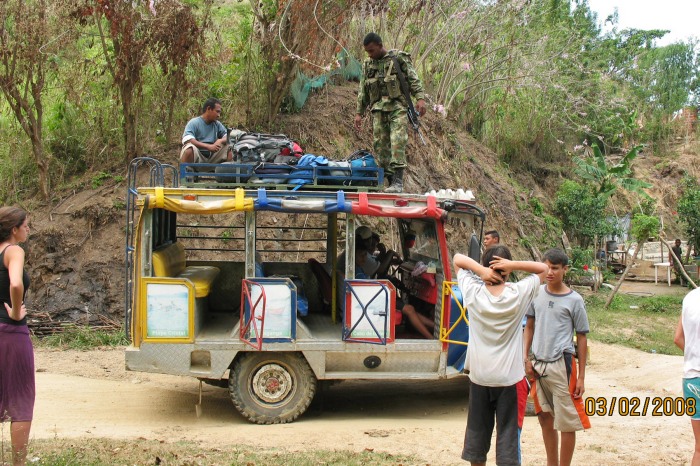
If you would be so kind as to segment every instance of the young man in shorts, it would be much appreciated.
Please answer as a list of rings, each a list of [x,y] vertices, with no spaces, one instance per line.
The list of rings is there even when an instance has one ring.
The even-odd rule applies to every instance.
[[[694,413],[690,409],[691,419],[691,424],[695,439],[694,453],[691,464],[693,466],[700,466],[700,289],[695,289],[686,295],[683,301],[681,318],[677,327],[675,334],[674,342],[684,353],[683,393],[686,400],[686,407],[694,407]]]
[[[544,263],[550,268],[544,284],[528,311],[525,333],[525,363],[527,376],[536,380],[533,390],[533,397],[544,441],[548,466],[566,466],[571,464],[576,440],[576,431],[591,428],[584,409],[582,396],[585,390],[584,383],[589,326],[583,298],[565,284],[563,280],[568,268],[568,258],[562,249],[551,249],[544,254]],[[573,337],[575,331],[578,348],[578,372]],[[559,436],[561,432],[561,450],[559,451]]]
[[[496,460],[498,465],[521,465],[520,436],[528,392],[523,360],[522,320],[547,271],[546,265],[538,262],[512,261],[508,247],[496,245],[487,249],[480,264],[467,256],[456,253],[453,262],[464,304],[469,312],[469,346],[465,368],[469,373],[471,383],[468,418],[462,458],[473,465],[485,465],[494,427],[494,417],[497,425]],[[533,274],[515,283],[507,283],[508,276],[515,269]]]

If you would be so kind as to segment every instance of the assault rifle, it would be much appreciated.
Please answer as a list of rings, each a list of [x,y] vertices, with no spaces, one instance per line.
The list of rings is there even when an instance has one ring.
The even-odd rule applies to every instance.
[[[422,141],[423,145],[427,145],[420,130],[419,114],[415,109],[411,98],[410,91],[407,81],[396,56],[392,54],[391,56],[399,81],[401,89],[408,106],[407,111],[408,119],[411,125]]]

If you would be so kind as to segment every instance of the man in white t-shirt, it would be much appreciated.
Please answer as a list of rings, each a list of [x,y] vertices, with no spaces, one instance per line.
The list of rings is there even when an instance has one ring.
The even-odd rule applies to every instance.
[[[686,400],[686,406],[691,417],[691,424],[695,441],[694,453],[691,466],[700,466],[700,289],[695,289],[686,295],[683,301],[681,317],[675,333],[674,343],[684,352],[683,394]]]
[[[522,426],[528,389],[523,361],[523,341],[522,320],[532,300],[536,295],[548,269],[544,263],[525,261],[511,261],[511,254],[506,246],[497,245],[489,248],[484,253],[481,264],[462,254],[456,254],[453,262],[464,304],[469,314],[469,346],[465,367],[469,372],[471,382],[468,419],[462,458],[471,462],[473,466],[485,464],[491,441],[494,425],[494,416],[498,426],[496,458],[498,465],[517,465],[521,463],[519,432]],[[515,283],[507,283],[508,276],[515,269],[533,274]]]

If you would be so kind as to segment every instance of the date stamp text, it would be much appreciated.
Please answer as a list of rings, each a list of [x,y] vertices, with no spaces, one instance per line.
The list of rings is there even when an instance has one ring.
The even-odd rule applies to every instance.
[[[588,416],[611,416],[615,414],[622,416],[693,416],[696,412],[696,405],[695,400],[691,398],[687,399],[680,397],[590,397],[585,399],[584,405],[585,411]]]

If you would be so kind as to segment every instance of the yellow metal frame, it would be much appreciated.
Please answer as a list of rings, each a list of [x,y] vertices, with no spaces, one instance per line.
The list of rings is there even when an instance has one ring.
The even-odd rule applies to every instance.
[[[152,188],[139,188],[140,200],[140,205],[147,209],[160,208],[179,213],[204,214],[215,214],[245,211],[252,211],[254,207],[254,198],[246,198],[245,190],[239,187],[232,191],[233,197],[226,197],[205,201],[182,199],[184,195],[191,196],[196,199],[211,193],[206,190],[185,190],[178,188],[150,187]]]
[[[178,278],[158,277],[142,277],[140,281],[139,292],[139,307],[138,312],[141,331],[142,342],[167,343],[194,343],[195,333],[194,313],[195,309],[195,290],[194,286],[190,280]],[[188,294],[188,337],[148,337],[148,312],[147,301],[148,295],[147,290],[149,284],[178,285],[183,285],[187,288]]]
[[[466,308],[462,305],[461,301],[457,299],[452,289],[452,285],[458,284],[457,282],[451,281],[444,281],[443,284],[441,310],[441,323],[446,322],[445,309],[445,304],[447,301],[446,297],[449,296],[454,297],[460,312],[460,316],[450,328],[445,330],[444,326],[440,326],[440,341],[444,343],[458,344],[461,345],[468,346],[468,342],[449,339],[450,334],[460,322],[464,321],[468,327],[469,323]]]

